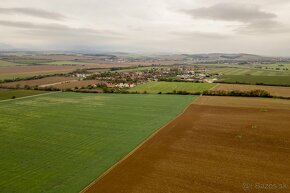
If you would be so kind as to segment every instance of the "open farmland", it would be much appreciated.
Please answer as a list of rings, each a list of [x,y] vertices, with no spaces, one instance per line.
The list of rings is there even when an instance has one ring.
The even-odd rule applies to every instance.
[[[228,68],[215,68],[209,69],[209,72],[214,73],[220,73],[224,75],[243,75],[260,76],[288,76],[290,75],[290,71],[269,70],[261,70],[253,68],[247,68],[240,66],[242,67]]]
[[[28,59],[26,58],[11,58],[7,60],[7,61],[15,63],[18,65],[40,65],[50,62],[51,60],[34,59],[28,58]]]
[[[233,90],[245,91],[258,90],[256,89],[264,90],[268,92],[273,96],[277,96],[290,97],[290,87],[269,86],[251,85],[232,84],[219,84],[219,85],[215,87],[212,89],[210,90],[217,91],[235,91]]]
[[[285,85],[290,86],[290,76],[261,76],[243,75],[224,75],[217,81],[221,82],[230,83],[234,83],[253,84],[260,84],[277,85]]]
[[[0,140],[0,152],[1,156],[0,163],[1,168],[0,179],[0,186],[1,192],[19,192],[23,193],[36,192],[56,193],[63,192],[73,193],[81,190],[129,152],[152,133],[183,111],[186,106],[192,102],[194,96],[152,95],[133,95],[99,94],[61,93],[56,93],[48,95],[4,102],[0,104],[0,127],[1,131]]]
[[[65,83],[50,85],[45,86],[47,87],[51,87],[63,90],[68,89],[74,89],[76,87],[80,88],[82,87],[86,87],[90,85],[93,86],[91,85],[95,85],[99,82],[96,80],[76,80],[78,81],[65,82]]]
[[[290,81],[289,77],[290,75],[290,71],[288,70],[273,70],[279,64],[274,64],[272,65],[260,65],[263,67],[274,68],[272,69],[258,69],[248,66],[244,67],[242,64],[240,67],[222,67],[222,65],[218,65],[214,67],[210,67],[208,71],[208,72],[213,73],[218,73],[222,74],[221,78],[218,80],[219,82],[234,83],[258,84],[261,83],[271,85],[290,85]],[[287,68],[288,64],[287,66],[286,63],[284,68]]]
[[[249,108],[254,107],[252,108],[267,109],[282,109],[289,110],[290,108],[290,101],[288,100],[282,99],[262,98],[255,98],[239,97],[219,96],[202,96],[197,99],[195,103],[201,105],[219,106],[224,107],[224,106],[229,107],[240,107]]]
[[[9,61],[0,60],[0,67],[12,66],[16,66],[17,64],[16,63],[8,62]]]
[[[26,80],[13,82],[5,83],[0,84],[0,86],[6,87],[9,88],[17,88],[15,87],[24,88],[26,84],[27,85],[31,87],[38,86],[46,85],[51,84],[60,83],[69,81],[73,81],[77,79],[73,77],[58,76],[54,76],[52,77],[47,77],[39,79],[31,80]]]
[[[285,105],[290,105],[289,101],[278,99],[266,99],[260,105],[258,98],[252,107],[245,106],[250,99],[235,97],[206,97],[207,101],[200,97],[196,104],[192,104],[183,114],[161,130],[126,159],[120,163],[105,175],[82,192],[89,193],[110,193],[114,192],[123,193],[149,193],[172,192],[189,193],[193,192],[214,193],[226,193],[233,192],[237,193],[250,192],[289,192],[290,178],[290,167],[289,163],[290,149],[290,108],[286,109]],[[275,184],[280,187],[265,190],[265,184]],[[261,109],[263,107],[271,107],[276,104],[275,108]],[[255,187],[258,183],[260,188]],[[241,104],[238,99],[243,100]],[[228,107],[227,102],[231,104]]]
[[[48,62],[45,64],[50,65],[81,65],[90,64],[92,63],[87,63],[76,61],[51,61],[53,62]]]
[[[141,93],[147,91],[145,92],[152,93],[160,93],[158,92],[166,93],[176,91],[186,91],[192,93],[201,92],[212,88],[217,84],[205,83],[200,83],[180,82],[150,82],[144,84],[138,85],[135,87],[131,89],[128,90],[131,92],[139,92]]]
[[[4,89],[0,89],[0,101],[3,100],[12,99],[12,97],[18,98],[23,97],[36,95],[40,94],[49,93],[45,91],[31,90],[16,90]]]
[[[0,67],[0,80],[7,79],[13,79],[19,77],[27,77],[31,76],[49,74],[60,73],[64,73],[73,71],[77,69],[77,67],[73,66],[56,66],[43,65],[39,66],[20,66],[4,67]]]
[[[263,68],[267,68],[278,69],[282,70],[280,69],[286,69],[290,70],[290,63],[278,63],[274,64],[262,65],[257,65],[260,66]]]

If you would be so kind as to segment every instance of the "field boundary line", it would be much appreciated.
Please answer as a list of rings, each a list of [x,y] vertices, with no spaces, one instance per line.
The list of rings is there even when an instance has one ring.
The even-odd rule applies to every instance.
[[[210,89],[209,88],[210,91],[216,88],[221,85],[220,83],[216,83],[216,85]]]
[[[148,141],[154,137],[162,130],[172,123],[174,121],[183,115],[188,109],[199,97],[196,97],[190,104],[186,106],[184,110],[175,117],[170,120],[163,126],[158,129],[154,132],[138,145],[131,151],[117,162],[113,165],[97,178],[88,185],[82,190],[78,193],[84,193],[90,188],[103,178],[108,174],[115,168],[123,162],[132,155],[138,150]]]
[[[30,98],[40,96],[53,94],[61,92],[62,91],[57,91],[59,92],[51,92],[45,93],[34,95],[27,96],[13,99],[8,99],[0,101],[0,103],[6,102],[19,100],[22,99]]]

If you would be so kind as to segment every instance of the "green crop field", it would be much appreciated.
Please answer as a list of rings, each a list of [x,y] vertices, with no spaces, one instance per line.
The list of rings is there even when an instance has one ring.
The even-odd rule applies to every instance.
[[[0,67],[12,66],[16,66],[17,64],[16,63],[8,62],[9,61],[0,60]]]
[[[30,90],[12,90],[4,89],[0,89],[0,101],[3,100],[12,99],[13,95],[16,98],[29,96],[34,95],[40,94],[47,93],[46,91]]]
[[[232,83],[240,83],[253,84],[257,84],[261,83],[271,85],[290,85],[290,76],[261,76],[243,75],[224,75],[218,80],[219,82]]]
[[[41,59],[14,59],[10,61],[18,64],[16,65],[40,65],[44,64],[48,62],[51,62],[51,60]]]
[[[290,76],[290,71],[284,71],[266,70],[261,70],[250,68],[213,68],[208,71],[211,73],[221,73],[224,75],[244,75],[261,76]]]
[[[57,71],[44,72],[46,71],[32,72],[26,73],[24,74],[18,73],[11,75],[13,74],[0,74],[0,80],[5,80],[5,79],[9,80],[13,80],[19,78],[28,78],[36,76],[47,75],[58,75],[68,73],[73,71],[73,69],[69,69],[65,70]]]
[[[152,133],[182,112],[193,100],[195,96],[165,95],[88,94],[74,93],[55,93],[49,95],[45,95],[4,102],[0,103],[0,156],[0,192],[10,193],[14,192],[29,193],[43,192],[48,193],[58,193],[62,192],[73,193],[81,190],[129,152]]]
[[[201,83],[181,82],[150,82],[144,84],[138,85],[135,87],[128,90],[131,92],[140,92],[156,93],[160,92],[165,93],[176,91],[186,91],[192,93],[200,92],[205,91],[214,87],[217,84],[205,83]]]

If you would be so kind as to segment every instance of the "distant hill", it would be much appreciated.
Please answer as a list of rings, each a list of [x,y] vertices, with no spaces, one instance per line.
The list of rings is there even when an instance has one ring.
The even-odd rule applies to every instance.
[[[275,57],[271,57],[261,56],[257,55],[240,53],[238,54],[232,54],[216,53],[212,53],[210,54],[183,54],[183,55],[185,58],[193,60],[193,61],[206,62],[222,61],[225,62],[225,61],[232,62],[272,62],[276,61],[281,60],[281,58]],[[285,58],[284,58],[284,60],[289,60]]]

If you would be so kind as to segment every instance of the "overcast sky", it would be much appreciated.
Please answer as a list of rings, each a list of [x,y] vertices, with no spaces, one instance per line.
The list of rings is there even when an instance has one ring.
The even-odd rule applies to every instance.
[[[4,49],[9,47],[18,48],[50,50],[64,49],[69,50],[82,49],[114,51],[149,52],[196,53],[224,52],[233,53],[249,53],[276,56],[290,56],[290,0],[48,0],[1,0],[0,9],[0,48]]]

